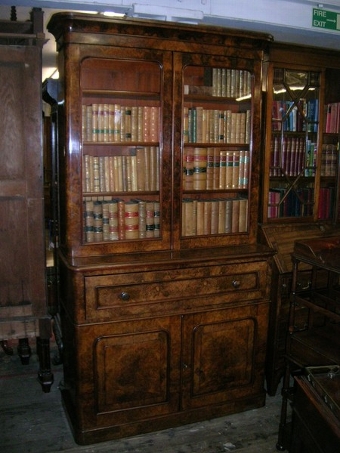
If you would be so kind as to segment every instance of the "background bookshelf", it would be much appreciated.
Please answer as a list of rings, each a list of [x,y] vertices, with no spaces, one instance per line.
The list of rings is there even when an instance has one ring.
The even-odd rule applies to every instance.
[[[271,294],[272,305],[270,314],[266,372],[266,376],[269,393],[274,395],[285,370],[285,363],[284,359],[292,277],[292,264],[291,255],[296,240],[300,239],[338,235],[339,189],[339,132],[337,124],[337,104],[340,99],[340,55],[335,52],[330,52],[310,47],[292,47],[277,43],[272,46],[269,54],[267,70],[267,83],[265,95],[266,115],[263,157],[261,226],[259,230],[261,241],[276,250],[272,266],[273,276]],[[302,287],[309,286],[311,279],[310,269],[306,266],[299,274],[298,284]],[[298,321],[303,325],[306,321],[306,315],[301,308]]]

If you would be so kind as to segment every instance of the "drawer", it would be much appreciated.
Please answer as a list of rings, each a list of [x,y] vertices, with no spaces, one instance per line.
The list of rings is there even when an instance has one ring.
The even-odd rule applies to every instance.
[[[166,270],[158,271],[85,277],[86,320],[111,320],[134,316],[152,316],[183,312],[221,305],[239,302],[243,300],[258,299],[262,297],[261,288],[261,283],[264,279],[266,266],[261,267],[258,262],[246,265],[218,266]]]

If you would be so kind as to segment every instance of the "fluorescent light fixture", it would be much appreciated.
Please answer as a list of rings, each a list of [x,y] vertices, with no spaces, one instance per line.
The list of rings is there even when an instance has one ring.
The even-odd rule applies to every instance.
[[[77,9],[77,12],[87,14],[91,14],[93,15],[98,14],[98,11],[88,11],[90,10],[82,11],[80,10],[79,12]]]
[[[177,20],[186,19],[191,21],[195,20],[200,21],[204,19],[203,11],[178,8],[158,6],[156,5],[151,5],[133,4],[133,8],[132,13],[133,16],[146,16],[150,17],[155,16],[162,18],[166,20]],[[128,14],[131,15],[130,11]]]

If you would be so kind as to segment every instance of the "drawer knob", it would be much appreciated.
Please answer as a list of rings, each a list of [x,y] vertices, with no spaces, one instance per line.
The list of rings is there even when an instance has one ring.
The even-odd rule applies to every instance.
[[[120,293],[119,298],[124,301],[128,301],[130,298],[130,297],[129,293],[123,291],[123,292]]]
[[[233,280],[232,285],[234,288],[239,288],[241,284],[242,283],[238,280]]]

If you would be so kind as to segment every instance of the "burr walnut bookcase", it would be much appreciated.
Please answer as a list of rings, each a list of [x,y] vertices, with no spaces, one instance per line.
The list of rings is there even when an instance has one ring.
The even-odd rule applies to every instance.
[[[44,391],[48,392],[53,381],[50,366],[49,354],[50,322],[47,306],[45,278],[44,208],[43,189],[42,127],[41,88],[41,55],[44,42],[43,23],[43,14],[41,8],[33,8],[28,21],[16,21],[15,7],[12,7],[12,20],[1,20],[0,39],[0,172],[0,342],[6,352],[13,353],[12,345],[18,342],[18,352],[23,364],[28,364],[31,353],[30,341],[38,339],[37,349],[40,360],[39,380],[43,387]]]
[[[267,70],[267,84],[265,96],[266,112],[266,121],[264,147],[262,189],[261,241],[277,251],[273,263],[273,276],[266,372],[268,393],[274,395],[285,370],[284,352],[287,329],[293,265],[291,258],[295,240],[328,236],[340,234],[338,226],[339,198],[339,144],[340,56],[339,52],[331,52],[321,49],[273,43],[269,51]],[[311,278],[308,266],[301,266],[297,285],[302,288],[310,286]],[[302,310],[298,324],[303,326],[306,321]]]
[[[60,214],[59,260],[61,317],[64,346],[64,375],[61,392],[77,441],[85,444],[164,428],[261,406],[265,402],[264,373],[269,303],[271,249],[257,243],[260,147],[261,78],[264,51],[271,40],[269,36],[211,27],[123,19],[113,20],[60,12],[51,18],[47,29],[56,37],[61,81],[59,105],[64,107],[63,120],[59,128]]]

